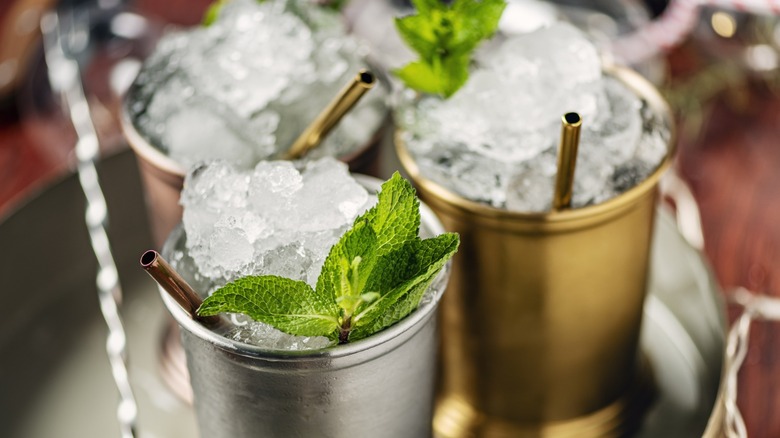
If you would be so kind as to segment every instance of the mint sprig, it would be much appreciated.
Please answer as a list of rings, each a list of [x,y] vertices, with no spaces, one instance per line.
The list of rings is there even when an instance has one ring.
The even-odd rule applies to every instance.
[[[327,8],[334,11],[341,11],[344,7],[350,0],[319,0],[319,4],[323,7]]]
[[[217,19],[223,8],[229,0],[215,0],[206,10],[202,19],[201,24],[202,26],[207,27],[211,26]],[[334,11],[341,11],[348,2],[350,0],[319,0],[312,2],[315,4],[327,9]],[[262,3],[267,0],[256,0],[257,3]]]
[[[396,28],[407,45],[419,55],[419,60],[410,63],[394,72],[407,86],[421,92],[441,95],[446,98],[451,96],[467,82],[472,53],[482,40],[489,38],[494,34],[506,5],[505,0],[454,0],[450,6],[444,4],[439,0],[411,0],[417,9],[417,14],[395,19]]]
[[[418,237],[420,223],[419,202],[411,185],[396,172],[380,189],[377,205],[356,219],[353,225],[332,248],[324,263],[315,290],[305,282],[274,276],[248,276],[227,284],[205,300],[197,312],[203,317],[223,312],[243,313],[258,321],[269,324],[286,333],[302,336],[325,336],[340,343],[362,339],[396,323],[417,308],[425,291],[457,249],[459,242],[458,234],[445,233],[436,237],[423,240]]]
[[[229,0],[216,0],[208,6],[205,12],[201,22],[202,26],[207,27],[211,26],[217,19],[222,9]]]

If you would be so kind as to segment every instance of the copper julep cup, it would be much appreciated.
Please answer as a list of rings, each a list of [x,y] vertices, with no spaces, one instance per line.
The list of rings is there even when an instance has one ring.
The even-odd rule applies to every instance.
[[[438,437],[603,437],[620,436],[639,424],[637,418],[650,401],[652,385],[638,346],[659,177],[670,164],[675,137],[672,131],[665,159],[645,181],[607,202],[582,208],[534,214],[512,212],[469,201],[424,177],[398,134],[395,141],[400,161],[417,185],[420,196],[437,214],[447,230],[460,233],[462,245],[454,260],[449,289],[441,304],[442,366],[434,429]],[[673,128],[670,110],[655,88],[635,72],[620,67],[607,71],[635,92]]]
[[[154,243],[159,249],[167,237],[182,218],[182,208],[179,204],[180,195],[187,169],[169,157],[143,137],[133,124],[126,109],[123,104],[121,120],[123,134],[136,155],[149,213],[149,219]],[[386,119],[368,141],[351,153],[338,157],[342,161],[348,164],[351,172],[377,176],[379,171],[380,146],[388,125]]]

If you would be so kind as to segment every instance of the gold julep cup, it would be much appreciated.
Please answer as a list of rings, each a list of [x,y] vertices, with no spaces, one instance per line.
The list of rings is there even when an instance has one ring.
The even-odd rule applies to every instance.
[[[396,145],[400,161],[414,181],[423,200],[436,212],[447,230],[460,233],[462,245],[454,260],[450,285],[440,310],[442,368],[434,426],[436,437],[620,437],[638,426],[640,414],[652,399],[652,385],[647,364],[639,352],[639,335],[648,274],[648,264],[659,178],[670,162],[674,147],[673,125],[668,107],[655,88],[635,72],[622,68],[609,68],[607,73],[624,83],[660,115],[672,131],[665,159],[646,180],[624,193],[603,203],[576,209],[534,214],[511,212],[467,200],[423,177],[397,132]]]

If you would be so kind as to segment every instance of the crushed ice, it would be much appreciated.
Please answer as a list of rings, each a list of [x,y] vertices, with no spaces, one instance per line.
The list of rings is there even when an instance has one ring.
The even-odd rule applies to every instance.
[[[314,287],[328,252],[352,224],[354,219],[376,203],[376,196],[371,194],[349,174],[347,165],[328,157],[308,163],[300,173],[290,161],[261,162],[252,170],[242,170],[228,163],[217,161],[193,169],[187,176],[181,199],[184,209],[183,224],[186,235],[186,253],[178,253],[172,261],[177,269],[190,265],[190,271],[210,293],[226,283],[247,275],[276,275],[303,281]],[[236,340],[274,349],[317,349],[328,345],[328,339],[291,336],[236,314],[233,318],[237,326],[231,337]]]
[[[166,34],[145,64],[129,94],[127,110],[142,135],[186,168],[200,161],[222,159],[250,168],[260,160],[275,157],[282,149],[286,149],[357,71],[367,65],[363,59],[367,49],[347,35],[337,15],[309,5],[309,0],[234,0],[226,3],[215,22],[209,27],[200,26]],[[340,123],[311,157],[343,155],[366,143],[382,123],[385,114],[384,93],[381,87],[376,87]]]

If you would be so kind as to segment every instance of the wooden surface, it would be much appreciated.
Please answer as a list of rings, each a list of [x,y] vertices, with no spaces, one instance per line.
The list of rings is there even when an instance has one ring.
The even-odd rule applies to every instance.
[[[773,72],[769,81],[749,75],[735,80],[713,97],[704,101],[695,114],[679,113],[681,131],[686,132],[679,145],[678,170],[691,187],[701,212],[706,254],[725,293],[740,286],[755,292],[780,298],[780,90],[775,83],[779,73]],[[775,414],[780,406],[780,323],[756,322],[752,327],[749,352],[740,375],[739,386],[739,405],[746,422],[750,437],[780,437],[780,416]],[[696,55],[688,45],[680,49],[671,56],[672,64],[687,70]],[[743,310],[733,302],[729,307],[729,318],[732,322]],[[679,78],[695,77],[691,71],[680,71]]]
[[[736,87],[729,87],[702,104],[697,113],[680,113],[683,134],[679,148],[678,170],[690,184],[701,209],[706,253],[724,290],[742,285],[753,291],[780,296],[780,94],[760,80],[748,81]],[[30,93],[17,92],[13,99],[5,99],[0,110],[0,219],[70,169],[74,136],[54,104],[32,110],[24,100]],[[751,437],[780,437],[780,415],[773,415],[780,407],[780,323],[756,323],[751,338],[751,347],[740,381],[740,406],[746,419]],[[140,8],[169,20],[185,23],[197,22],[205,1],[191,2],[180,1],[156,2],[142,0],[138,2]],[[691,78],[702,66],[702,62],[691,62],[697,55],[690,47],[675,52],[672,57],[673,79]],[[732,305],[729,312],[732,320],[740,310]],[[109,120],[107,129],[115,125]]]

